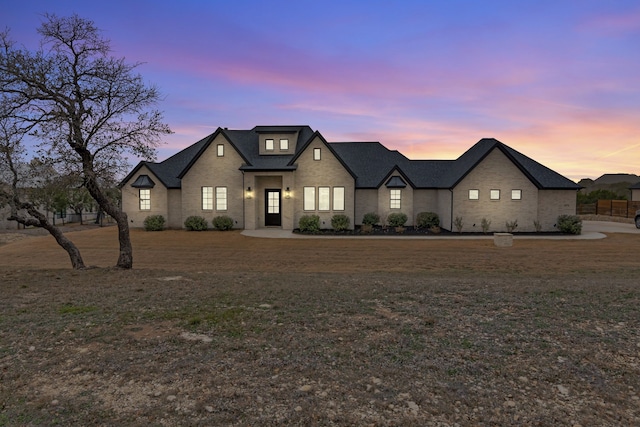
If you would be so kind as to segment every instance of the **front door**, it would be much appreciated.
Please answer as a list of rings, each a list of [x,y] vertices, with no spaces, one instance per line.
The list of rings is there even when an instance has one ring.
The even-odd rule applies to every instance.
[[[265,189],[265,226],[281,226],[281,191],[278,189]]]

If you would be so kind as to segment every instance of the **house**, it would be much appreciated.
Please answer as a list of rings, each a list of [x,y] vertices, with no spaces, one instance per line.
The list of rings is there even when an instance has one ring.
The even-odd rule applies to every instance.
[[[163,215],[169,228],[181,228],[186,218],[193,215],[204,216],[210,223],[213,216],[226,215],[233,218],[235,228],[254,229],[266,227],[297,228],[301,216],[314,213],[320,217],[322,228],[330,228],[333,214],[346,214],[353,225],[360,225],[365,212],[377,212],[383,220],[390,212],[402,212],[408,216],[407,226],[413,225],[417,213],[428,211],[439,214],[442,228],[450,230],[456,217],[462,218],[465,231],[481,231],[480,225],[483,218],[491,221],[491,231],[504,231],[506,222],[518,220],[518,231],[536,231],[535,222],[544,231],[554,231],[557,217],[562,214],[575,214],[577,184],[491,137],[482,139],[456,160],[411,160],[397,151],[388,149],[378,142],[327,142],[321,134],[307,126],[257,126],[250,130],[233,130],[219,128],[212,134],[159,163],[141,162],[121,181],[122,209],[128,214],[132,227],[142,227],[145,217],[155,214]]]

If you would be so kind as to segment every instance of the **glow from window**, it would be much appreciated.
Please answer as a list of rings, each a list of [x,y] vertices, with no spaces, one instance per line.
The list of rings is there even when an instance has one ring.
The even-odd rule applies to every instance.
[[[390,192],[390,208],[393,209],[400,209],[401,207],[401,190],[399,189],[391,189]]]
[[[490,189],[490,199],[493,200],[499,200],[500,198],[500,190],[496,189],[492,189],[491,191]]]
[[[269,151],[273,151],[274,149],[274,140],[272,139],[266,139],[265,142],[265,150]]]
[[[469,200],[478,200],[479,198],[479,190],[475,189],[470,189],[468,194]]]
[[[140,189],[139,191],[140,205],[140,210],[150,210],[150,189]]]
[[[314,210],[315,210],[315,187],[304,187],[303,204],[303,209],[307,211]]]
[[[202,187],[202,209],[205,210],[213,210],[213,187]]]
[[[313,153],[313,159],[317,161],[321,160],[321,149],[319,148],[314,148]]]
[[[218,144],[217,147],[217,156],[220,157],[224,156],[224,145],[222,144]]]
[[[338,211],[344,211],[345,209],[345,196],[344,198],[345,191],[344,187],[334,187],[333,192],[333,210]]]
[[[522,190],[518,189],[514,189],[513,191],[512,189],[511,196],[512,200],[521,200],[522,198]]]
[[[225,187],[216,187],[216,210],[221,211],[226,211],[227,209],[227,188]]]
[[[318,190],[318,210],[323,211],[329,211],[330,209],[330,188],[328,187],[319,187]]]
[[[280,139],[280,149],[281,151],[285,151],[289,149],[289,140],[287,139]]]

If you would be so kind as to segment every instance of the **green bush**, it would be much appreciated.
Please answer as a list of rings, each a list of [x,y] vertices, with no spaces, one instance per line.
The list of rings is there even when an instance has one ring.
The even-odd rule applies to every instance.
[[[408,219],[407,215],[403,213],[392,213],[388,215],[387,219],[387,223],[392,227],[400,227],[404,226]]]
[[[371,212],[367,213],[363,216],[362,224],[365,225],[373,225],[371,226],[378,224],[380,221],[380,217],[377,213]]]
[[[206,219],[200,216],[190,216],[186,218],[184,224],[185,228],[190,231],[203,231],[208,229],[208,223]]]
[[[299,228],[301,232],[306,232],[315,233],[320,230],[320,219],[318,215],[305,215],[300,218],[299,223]]]
[[[416,226],[419,228],[427,228],[438,227],[440,224],[440,222],[438,214],[433,212],[419,212],[416,218]]]
[[[350,225],[350,219],[347,215],[341,214],[336,214],[332,216],[331,222],[332,228],[336,231],[343,231],[348,229]]]
[[[164,229],[165,219],[162,215],[152,215],[146,217],[144,221],[144,229],[147,231],[161,231]]]
[[[564,233],[577,235],[581,234],[582,224],[582,220],[578,216],[574,215],[560,215],[557,219],[557,226],[558,230]]]
[[[229,230],[233,228],[234,222],[232,218],[228,216],[224,215],[214,217],[212,221],[212,226],[216,229],[222,231],[224,231]]]

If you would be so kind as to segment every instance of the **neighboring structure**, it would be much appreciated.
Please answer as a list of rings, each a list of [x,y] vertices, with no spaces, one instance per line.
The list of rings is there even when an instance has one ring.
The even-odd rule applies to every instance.
[[[266,227],[297,228],[300,217],[309,214],[320,215],[322,228],[331,228],[331,216],[340,213],[350,217],[352,226],[361,224],[364,213],[375,212],[384,220],[390,212],[402,212],[408,215],[408,226],[413,225],[416,215],[425,211],[437,212],[442,228],[450,230],[456,217],[462,217],[465,231],[481,231],[480,224],[483,218],[491,221],[491,231],[505,231],[505,222],[518,220],[518,231],[535,231],[534,222],[539,223],[544,231],[554,231],[557,217],[562,214],[575,214],[577,184],[494,139],[482,139],[456,160],[410,160],[397,151],[389,150],[378,142],[328,143],[321,134],[307,126],[258,126],[250,130],[231,130],[218,128],[215,132],[160,163],[140,162],[121,183],[123,211],[127,212],[133,227],[142,227],[145,217],[154,214],[164,215],[169,227],[181,228],[187,216],[196,215],[210,219],[225,214],[234,220],[236,228],[255,229]]]
[[[631,201],[640,201],[640,181],[629,188],[631,192]]]

